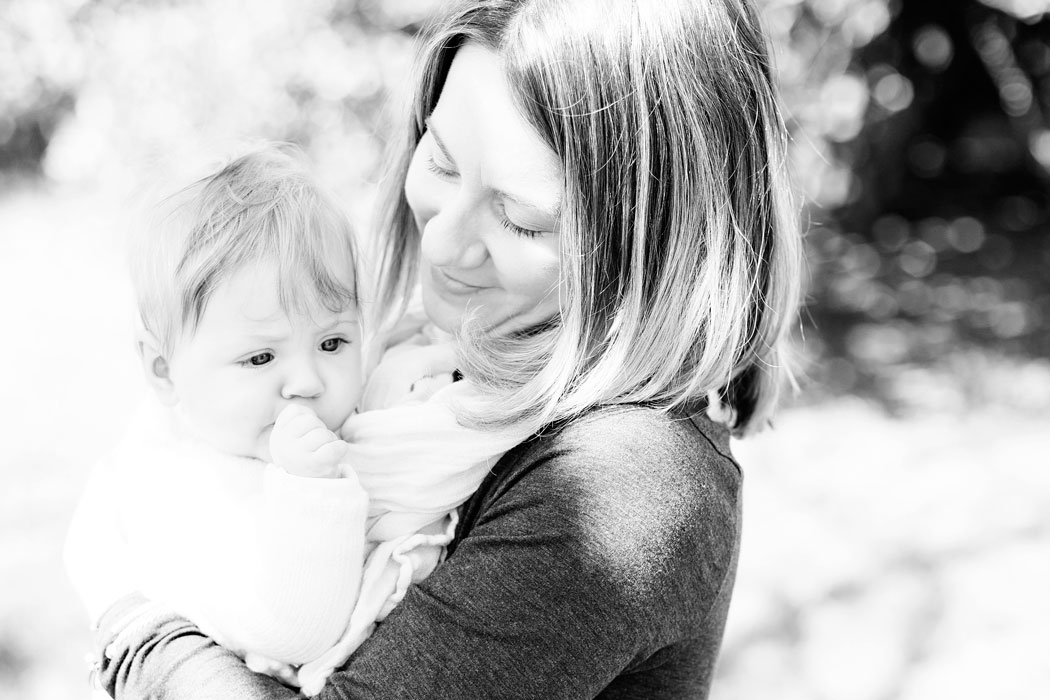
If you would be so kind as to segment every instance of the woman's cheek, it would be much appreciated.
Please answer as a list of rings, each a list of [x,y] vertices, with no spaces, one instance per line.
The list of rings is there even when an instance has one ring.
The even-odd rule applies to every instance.
[[[560,274],[560,255],[554,235],[549,234],[530,239],[520,239],[522,245],[515,250],[507,250],[507,264],[503,267],[509,272],[506,287],[510,288],[520,296],[534,299],[537,304],[543,303],[557,286]]]

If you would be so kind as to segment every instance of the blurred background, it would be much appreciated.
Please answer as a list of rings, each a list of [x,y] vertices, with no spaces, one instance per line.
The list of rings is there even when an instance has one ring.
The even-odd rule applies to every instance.
[[[746,470],[744,543],[738,585],[713,698],[862,699],[1050,698],[1050,600],[1050,273],[1050,0],[763,0],[762,4],[792,133],[795,176],[804,202],[810,282],[799,338],[803,361],[801,389],[768,432],[734,446]],[[142,390],[132,346],[121,238],[125,215],[153,184],[197,176],[256,138],[300,143],[364,230],[394,96],[401,95],[418,29],[437,8],[430,0],[0,0],[0,302],[6,329],[0,340],[0,370],[6,397],[0,417],[0,698],[44,700],[86,697],[87,622],[62,574],[60,541],[90,465],[114,442]]]

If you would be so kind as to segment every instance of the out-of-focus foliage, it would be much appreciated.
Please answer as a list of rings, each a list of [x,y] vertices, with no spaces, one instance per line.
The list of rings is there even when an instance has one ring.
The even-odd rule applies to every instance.
[[[765,4],[766,19],[776,49],[782,88],[794,135],[793,156],[797,181],[809,206],[808,252],[812,273],[805,344],[813,361],[809,373],[831,391],[872,390],[891,401],[922,402],[926,387],[904,368],[941,364],[949,373],[977,375],[989,349],[1016,355],[1045,355],[1050,345],[1050,197],[1050,19],[1050,3],[1043,0],[961,0],[939,4],[922,0],[771,0]],[[1047,402],[1033,395],[1021,401]],[[1044,381],[1031,390],[1046,392]]]
[[[805,331],[810,377],[833,392],[870,390],[902,399],[901,367],[927,366],[951,353],[954,371],[972,369],[960,350],[969,346],[1032,356],[1050,347],[1049,246],[1046,234],[1050,209],[1050,89],[1049,0],[759,0],[773,47],[793,139],[794,171],[807,210],[809,259],[812,273]],[[298,142],[312,155],[325,179],[357,207],[380,163],[388,97],[399,92],[411,62],[413,37],[439,3],[431,0],[5,0],[0,35],[0,174],[27,173],[57,182],[103,181],[124,186],[143,178],[192,173],[222,157],[241,139],[277,139]]]
[[[7,0],[0,41],[0,169],[36,172],[61,182],[138,177],[156,167],[166,170],[191,169],[209,152],[213,161],[240,140],[273,139],[296,142],[309,151],[331,183],[352,183],[374,174],[380,154],[386,98],[406,74],[412,55],[412,39],[420,23],[432,12],[435,2],[381,2],[377,0],[188,0],[184,1],[58,0]]]

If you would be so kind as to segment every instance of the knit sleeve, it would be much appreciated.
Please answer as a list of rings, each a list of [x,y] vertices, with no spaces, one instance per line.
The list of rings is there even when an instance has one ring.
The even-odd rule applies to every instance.
[[[648,417],[629,416],[519,447],[507,454],[464,509],[464,523],[453,551],[428,579],[410,588],[403,601],[341,669],[332,675],[319,697],[328,700],[380,698],[461,700],[487,698],[703,697],[720,636],[735,564],[739,529],[738,474],[734,465],[686,424],[654,426]],[[103,668],[110,683],[132,678],[116,696],[119,700],[148,697],[147,689],[166,677],[164,698],[228,697],[249,700],[289,697],[276,687],[253,687],[251,673],[210,645],[198,631],[184,627],[115,650],[113,663]],[[703,640],[668,692],[646,696],[624,692],[622,680],[651,669],[697,639]]]
[[[95,619],[122,594],[137,590],[194,622],[216,640],[241,653],[250,653],[287,664],[301,664],[318,657],[341,638],[356,601],[364,559],[367,496],[351,470],[340,479],[317,479],[293,476],[259,461],[225,455],[198,445],[152,444],[142,441],[123,446],[95,471],[71,526],[66,556],[71,577]]]
[[[480,515],[444,564],[410,593],[343,670],[332,676],[323,698],[594,698],[624,673],[687,638],[704,637],[707,618],[724,619],[725,591],[731,584],[738,534],[736,467],[679,428],[655,434],[645,426],[612,423],[609,431],[588,432],[582,441],[561,440],[548,449],[513,455],[484,488]],[[709,649],[702,649],[681,685],[683,694],[664,697],[693,697],[708,681],[721,630],[719,621]]]
[[[201,531],[196,550],[188,564],[197,580],[208,574],[204,587],[184,580],[179,596],[196,590],[195,598],[183,610],[207,633],[231,648],[295,666],[315,659],[337,642],[345,630],[358,595],[364,558],[367,496],[351,470],[341,479],[319,479],[294,476],[268,464],[253,489],[229,494],[226,510],[212,509],[214,516],[226,520]]]

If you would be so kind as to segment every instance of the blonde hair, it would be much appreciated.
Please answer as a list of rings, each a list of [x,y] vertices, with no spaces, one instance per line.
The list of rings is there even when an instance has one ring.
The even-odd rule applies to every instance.
[[[337,312],[357,303],[354,241],[348,218],[331,197],[323,191],[306,169],[303,156],[293,146],[275,143],[234,159],[219,170],[164,199],[152,212],[148,222],[135,232],[130,252],[131,274],[141,325],[156,338],[162,354],[168,356],[182,334],[192,334],[203,315],[213,292],[230,276],[251,264],[270,263],[276,265],[279,300],[286,312],[306,313],[319,306]]]
[[[561,251],[561,314],[542,326],[512,336],[494,337],[464,329],[463,370],[496,398],[491,416],[470,418],[484,424],[529,421],[538,426],[577,415],[596,405],[640,403],[668,410],[696,411],[717,399],[738,434],[767,423],[786,372],[785,341],[798,304],[802,260],[797,215],[786,173],[786,134],[777,102],[767,50],[754,7],[746,0],[672,0],[657,3],[626,0],[471,0],[461,3],[430,30],[423,43],[410,121],[382,199],[379,307],[389,309],[406,298],[416,283],[420,236],[402,191],[408,164],[438,98],[456,50],[469,41],[498,52],[522,113],[560,159],[564,169],[564,199],[558,228]]]

